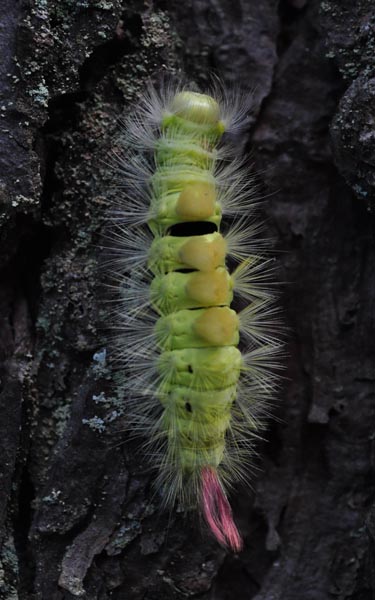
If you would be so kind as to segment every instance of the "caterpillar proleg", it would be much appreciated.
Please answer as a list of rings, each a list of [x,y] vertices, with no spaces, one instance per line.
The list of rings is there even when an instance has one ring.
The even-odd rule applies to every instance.
[[[157,92],[153,87],[127,122],[125,134],[126,155],[117,157],[123,195],[115,211],[117,252],[114,260],[120,303],[116,311],[116,336],[118,357],[126,372],[125,392],[133,429],[145,434],[146,448],[158,469],[157,481],[166,505],[172,505],[177,500],[188,509],[198,508],[219,543],[236,551],[242,548],[242,540],[233,519],[227,493],[235,481],[248,478],[248,467],[254,459],[253,443],[260,430],[264,404],[273,394],[276,383],[274,368],[279,345],[272,332],[277,327],[268,280],[272,265],[263,257],[263,243],[260,239],[252,184],[245,163],[233,157],[233,149],[223,143],[223,133],[236,131],[243,126],[248,108],[240,95],[224,93],[218,84],[204,94],[189,86],[170,85]],[[222,218],[227,219],[226,232],[222,233]],[[233,300],[243,307],[239,312],[233,308]]]

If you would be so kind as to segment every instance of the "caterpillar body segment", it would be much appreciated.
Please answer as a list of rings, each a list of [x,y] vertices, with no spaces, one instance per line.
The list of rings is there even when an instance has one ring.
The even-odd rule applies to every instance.
[[[267,281],[267,262],[256,251],[255,233],[259,230],[251,197],[251,183],[241,163],[231,158],[221,145],[222,133],[240,126],[244,113],[236,97],[226,98],[217,87],[209,95],[189,90],[168,88],[159,95],[153,88],[128,123],[126,142],[131,149],[126,160],[119,159],[125,201],[119,203],[115,236],[119,243],[114,261],[121,300],[115,312],[118,355],[129,375],[125,389],[135,429],[144,430],[149,438],[147,445],[153,457],[157,456],[158,478],[166,504],[173,504],[177,499],[187,507],[200,509],[217,540],[237,552],[242,546],[242,540],[234,523],[226,492],[236,480],[246,478],[254,456],[253,442],[259,435],[263,404],[273,394],[276,383],[272,371],[279,345],[269,331],[276,322],[270,303],[272,298]],[[239,217],[226,234],[221,233],[222,216]],[[237,296],[249,305],[238,313],[230,306]],[[237,266],[231,273],[226,265],[229,256]],[[239,349],[245,343],[246,353]],[[229,111],[231,100],[235,110]]]

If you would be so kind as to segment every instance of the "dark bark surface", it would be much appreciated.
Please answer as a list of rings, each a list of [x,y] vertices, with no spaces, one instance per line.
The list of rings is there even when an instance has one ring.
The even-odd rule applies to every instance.
[[[375,25],[373,1],[260,0],[116,1],[98,0],[3,0],[0,36],[2,62],[0,67],[1,257],[0,317],[1,321],[0,468],[0,597],[7,600],[130,599],[167,599],[189,597],[220,600],[369,600],[374,598],[375,524],[374,434],[375,430],[374,232],[375,150]],[[161,70],[184,73],[201,84],[214,69],[228,85],[237,83],[254,94],[254,105],[244,146],[251,154],[249,172],[258,171],[268,228],[273,235],[280,282],[285,282],[281,299],[289,332],[287,370],[276,419],[271,421],[251,493],[238,489],[233,499],[234,511],[247,545],[239,556],[229,556],[188,516],[164,513],[152,488],[153,474],[136,445],[126,437],[126,407],[106,365],[101,326],[103,303],[97,284],[97,248],[114,192],[111,170],[106,166],[118,133],[118,118],[133,107],[146,82]]]

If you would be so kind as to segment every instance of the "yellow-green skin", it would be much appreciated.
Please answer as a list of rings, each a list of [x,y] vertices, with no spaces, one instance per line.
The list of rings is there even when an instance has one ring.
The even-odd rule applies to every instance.
[[[155,237],[150,250],[148,266],[155,276],[151,285],[151,303],[160,316],[155,327],[155,333],[160,352],[158,367],[161,383],[157,394],[164,408],[163,427],[168,436],[169,453],[183,473],[189,474],[205,466],[218,467],[223,458],[225,447],[225,435],[230,423],[232,405],[235,399],[238,380],[242,366],[242,358],[237,346],[239,342],[238,319],[236,313],[229,308],[233,297],[233,281],[225,265],[226,244],[219,231],[221,215],[213,171],[215,149],[225,129],[221,121],[219,108],[215,100],[209,96],[192,92],[181,92],[174,97],[170,113],[164,116],[161,126],[162,134],[155,151],[156,170],[152,178],[153,197],[148,224]],[[169,228],[180,222],[211,222],[217,226],[218,232],[198,236],[178,237],[169,234]]]

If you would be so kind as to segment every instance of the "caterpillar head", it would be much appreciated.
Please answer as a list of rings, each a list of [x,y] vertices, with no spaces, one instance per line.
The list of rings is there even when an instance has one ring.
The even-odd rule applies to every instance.
[[[195,123],[215,125],[218,124],[220,117],[220,107],[215,99],[207,95],[190,91],[183,91],[176,94],[173,100],[171,108],[173,113],[179,116]]]

